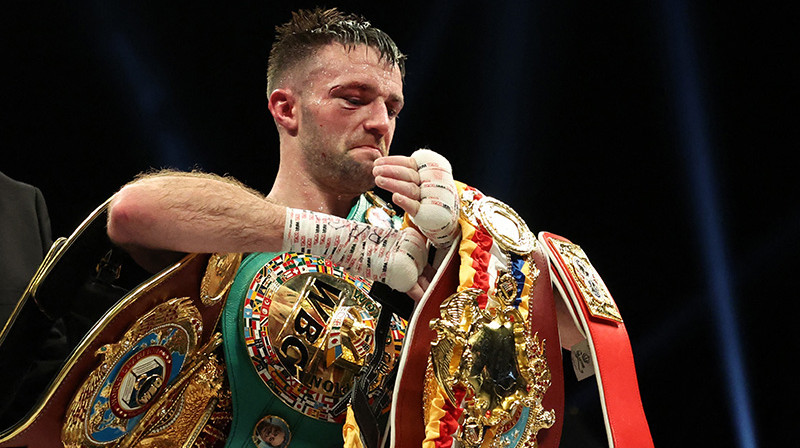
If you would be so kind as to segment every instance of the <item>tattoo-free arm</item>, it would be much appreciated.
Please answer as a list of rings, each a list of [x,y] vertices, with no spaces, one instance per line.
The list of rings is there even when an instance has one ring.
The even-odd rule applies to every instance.
[[[185,253],[278,251],[281,247],[286,213],[285,207],[266,201],[262,196],[238,183],[218,176],[183,173],[173,173],[143,177],[123,187],[112,199],[109,210],[108,234],[112,241],[126,249],[140,265],[152,271],[159,270]]]

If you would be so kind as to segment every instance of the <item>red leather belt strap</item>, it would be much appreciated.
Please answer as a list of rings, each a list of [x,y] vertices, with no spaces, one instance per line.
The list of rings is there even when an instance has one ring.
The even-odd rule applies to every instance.
[[[390,417],[391,433],[390,447],[420,447],[425,437],[425,425],[422,400],[425,381],[425,373],[431,343],[434,339],[435,333],[429,326],[429,322],[440,315],[439,306],[443,300],[453,293],[458,288],[458,278],[459,260],[457,254],[458,243],[454,243],[451,247],[430,285],[428,291],[417,306],[408,325],[403,345],[395,388],[393,395],[392,412]]]
[[[542,404],[544,409],[555,410],[556,420],[552,427],[540,430],[537,436],[538,448],[557,448],[560,442],[564,418],[564,402],[565,398],[562,355],[558,331],[557,318],[553,292],[551,285],[550,274],[547,269],[549,259],[540,244],[532,255],[541,272],[529,300],[529,312],[533,315],[532,324],[534,333],[538,333],[541,339],[546,341],[546,352],[547,362],[551,375],[551,384],[544,396]]]
[[[428,357],[436,333],[427,324],[440,316],[439,304],[458,289],[459,259],[455,243],[442,263],[425,296],[417,306],[407,328],[392,405],[390,447],[421,446],[425,436],[425,422],[423,418],[423,388]],[[553,448],[559,445],[564,413],[564,390],[561,355],[553,296],[547,265],[547,256],[542,249],[538,249],[531,255],[541,273],[531,293],[529,313],[533,313],[533,331],[547,342],[547,361],[551,374],[551,384],[542,402],[544,409],[554,409],[557,421],[551,428],[538,431],[538,444],[539,448]]]
[[[631,347],[625,326],[618,316],[615,305],[606,288],[584,255],[576,268],[575,253],[583,254],[582,250],[568,240],[552,233],[543,232],[538,235],[549,256],[555,285],[575,315],[577,323],[587,338],[591,349],[609,443],[609,447],[628,448],[641,448],[654,447],[641,401]],[[590,284],[590,291],[596,291],[608,301],[598,306],[595,298],[587,294],[586,284]],[[611,311],[604,315],[604,309]]]

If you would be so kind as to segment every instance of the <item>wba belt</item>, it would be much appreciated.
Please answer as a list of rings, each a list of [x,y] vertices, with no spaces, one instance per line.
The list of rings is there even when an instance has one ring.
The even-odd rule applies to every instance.
[[[563,411],[563,390],[560,349],[546,257],[523,221],[505,204],[483,195],[476,189],[457,183],[462,202],[461,239],[454,244],[411,319],[403,350],[397,388],[400,392],[394,396],[392,426],[392,446],[448,447],[457,440],[463,446],[528,446],[537,442],[540,447],[557,446]],[[430,351],[428,360],[420,355]]]
[[[392,411],[392,446],[422,446],[426,448],[494,446],[520,447],[527,446],[554,447],[559,445],[563,415],[563,379],[553,289],[560,292],[591,347],[610,445],[622,447],[649,447],[652,442],[638,391],[631,349],[619,312],[604,284],[580,248],[563,238],[546,232],[535,238],[520,217],[506,205],[469,186],[457,184],[462,201],[461,239],[452,247],[410,320],[402,355]],[[503,370],[515,357],[516,367]],[[419,355],[429,349],[431,354],[428,360]],[[508,324],[517,321],[526,325]]]
[[[538,237],[545,247],[550,260],[555,286],[561,294],[578,327],[586,337],[591,351],[604,417],[609,447],[652,447],[653,443],[641,402],[629,338],[620,314],[607,288],[581,248],[568,240],[552,233],[542,232]]]

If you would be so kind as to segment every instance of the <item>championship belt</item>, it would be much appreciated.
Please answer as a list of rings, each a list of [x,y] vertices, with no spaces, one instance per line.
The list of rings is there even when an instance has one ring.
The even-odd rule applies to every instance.
[[[568,240],[552,233],[542,232],[538,238],[546,248],[550,260],[555,285],[565,302],[578,328],[587,339],[598,386],[609,445],[611,447],[652,447],[653,443],[639,393],[633,357],[628,335],[620,313],[609,291],[581,248]]]
[[[343,443],[343,428],[349,412],[348,405],[359,397],[375,415],[387,414],[391,396],[391,382],[405,333],[405,322],[372,297],[372,281],[351,274],[328,260],[308,254],[286,253],[255,253],[244,259],[235,280],[222,319],[223,342],[234,415],[227,446],[250,446],[341,447]],[[400,224],[386,204],[373,196],[360,199],[347,218],[382,226]],[[356,390],[362,394],[350,397]],[[364,388],[353,388],[360,383]]]
[[[142,286],[111,309],[97,325],[98,332],[82,350],[100,357],[98,363],[76,391],[67,409],[61,435],[64,447],[134,447],[190,446],[196,443],[206,446],[221,446],[221,436],[230,420],[229,400],[223,388],[224,367],[215,350],[220,345],[221,335],[216,332],[216,324],[241,256],[234,254],[193,255],[188,256],[171,270]],[[129,325],[120,337],[116,326],[123,322]]]
[[[458,245],[454,244],[410,321],[398,383],[399,393],[393,404],[393,446],[447,447],[457,442],[466,447],[493,446],[519,447],[558,446],[563,410],[563,389],[560,347],[546,256],[525,223],[510,207],[465,185],[457,183],[462,202],[461,237]],[[418,355],[425,351],[431,354],[426,360]]]
[[[34,408],[17,424],[0,435],[0,447],[131,447],[191,446],[196,443],[205,446],[221,446],[230,418],[225,395],[221,390],[224,377],[224,367],[214,351],[221,339],[215,328],[225,299],[241,257],[236,254],[193,254],[130,289],[99,318],[75,347]],[[43,306],[49,300],[56,300],[48,293],[59,289],[60,270],[73,268],[67,261],[76,261],[75,253],[94,256],[98,245],[90,244],[91,250],[83,250],[81,238],[99,228],[98,234],[105,238],[105,203],[68,239],[60,241],[32,280],[26,295],[51,312],[57,308]],[[63,302],[77,308],[84,305],[77,299],[62,296]],[[109,257],[103,256],[97,268],[98,273],[102,271],[100,267]]]
[[[226,309],[223,325],[227,358],[236,420],[228,443],[238,446],[238,440],[253,439],[257,444],[264,440],[255,429],[263,419],[281,419],[285,443],[291,442],[293,447],[312,446],[341,446],[345,408],[337,409],[337,405],[349,392],[377,346],[381,344],[382,359],[378,373],[366,395],[373,400],[385,393],[384,383],[399,355],[406,324],[394,315],[390,319],[388,337],[381,341],[375,341],[376,329],[382,306],[369,296],[370,281],[349,274],[340,267],[322,258],[296,253],[270,254],[261,253],[249,256],[243,263],[232,290],[232,295],[242,302],[236,307],[232,302]]]

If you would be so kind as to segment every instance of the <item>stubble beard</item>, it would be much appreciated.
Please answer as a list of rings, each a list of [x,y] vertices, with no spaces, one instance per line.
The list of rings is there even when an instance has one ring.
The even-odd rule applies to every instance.
[[[319,185],[331,191],[342,191],[359,194],[372,189],[375,185],[372,173],[372,163],[353,159],[348,152],[350,147],[348,143],[339,143],[324,134],[313,120],[309,120],[306,133],[299,141],[308,170],[313,180]],[[310,117],[309,113],[304,116]]]

